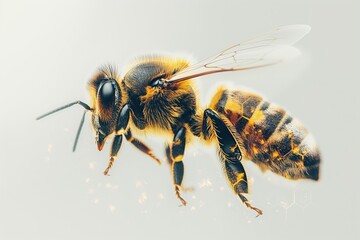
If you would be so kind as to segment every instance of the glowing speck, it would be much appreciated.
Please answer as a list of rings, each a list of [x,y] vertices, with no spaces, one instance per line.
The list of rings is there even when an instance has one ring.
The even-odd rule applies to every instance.
[[[69,132],[69,129],[67,128],[62,129],[65,131],[63,132]]]
[[[254,182],[254,178],[252,177],[249,179],[248,180],[249,184],[253,184]]]
[[[94,204],[98,204],[99,203],[99,199],[96,198],[94,201]]]
[[[232,207],[232,203],[230,202],[228,202],[227,205],[228,207]]]
[[[192,199],[196,199],[196,196],[194,195],[193,194]]]
[[[49,144],[48,147],[47,151],[48,149],[48,152],[52,152],[53,145],[51,144]]]
[[[211,179],[203,179],[201,183],[199,184],[200,186],[200,188],[208,187],[212,186],[212,184],[210,180]]]
[[[85,181],[87,183],[91,182],[90,181],[90,178],[86,178]]]
[[[91,188],[88,190],[89,195],[90,194],[91,194],[95,192],[95,190]]]
[[[96,165],[96,163],[94,162],[90,162],[89,164],[89,168],[92,169],[94,169]]]
[[[160,193],[159,196],[160,199],[164,199],[165,197],[163,193]]]
[[[114,205],[110,204],[109,206],[109,210],[112,212],[113,212],[117,209],[116,208]]]
[[[193,205],[191,208],[191,211],[195,211],[196,209],[195,205],[194,207]]]
[[[112,184],[110,183],[106,183],[105,186],[107,188],[112,188]]]
[[[143,204],[147,199],[147,197],[146,193],[142,193],[138,199],[139,204]]]

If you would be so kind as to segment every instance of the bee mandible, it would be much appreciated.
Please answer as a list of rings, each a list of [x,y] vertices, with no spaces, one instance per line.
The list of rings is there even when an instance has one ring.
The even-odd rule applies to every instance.
[[[293,45],[310,31],[310,27],[306,25],[290,25],[277,28],[267,33],[235,45],[192,66],[187,59],[162,56],[148,56],[137,59],[121,77],[117,72],[115,67],[108,66],[100,68],[89,82],[88,87],[91,98],[90,106],[82,101],[76,101],[56,109],[37,118],[39,119],[79,103],[85,110],[75,140],[73,150],[75,151],[86,113],[91,112],[91,124],[96,136],[96,143],[98,150],[102,150],[105,142],[113,135],[109,164],[103,174],[108,175],[121,146],[124,137],[137,148],[159,163],[161,162],[147,145],[133,135],[133,130],[146,132],[150,131],[171,134],[172,141],[166,145],[165,152],[171,167],[174,187],[176,195],[185,206],[186,202],[181,195],[184,168],[183,159],[185,148],[192,134],[204,141],[216,144],[220,161],[228,181],[232,189],[247,207],[256,211],[258,215],[263,214],[261,210],[251,205],[244,194],[248,193],[248,178],[242,163],[243,159],[251,160],[263,170],[269,170],[288,179],[306,179],[319,180],[320,154],[312,136],[299,121],[291,117],[282,108],[267,101],[257,94],[242,90],[233,90],[221,87],[217,90],[210,103],[206,108],[199,107],[193,79],[210,74],[223,72],[247,70],[277,64],[300,53]]]

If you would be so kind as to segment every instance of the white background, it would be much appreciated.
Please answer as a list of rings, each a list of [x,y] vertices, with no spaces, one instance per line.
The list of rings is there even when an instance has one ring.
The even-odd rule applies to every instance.
[[[0,162],[0,239],[191,239],[195,237],[199,239],[359,239],[359,155],[359,80],[360,4],[356,1],[253,1],[37,1],[19,1],[1,0],[0,11],[0,92],[1,113]],[[110,177],[101,175],[107,163],[110,144],[101,152],[97,151],[88,118],[76,152],[72,153],[72,145],[82,112],[80,106],[72,108],[40,121],[35,121],[36,117],[44,112],[78,99],[88,102],[86,83],[100,64],[112,63],[122,70],[128,61],[139,55],[150,53],[175,53],[192,55],[199,60],[244,39],[282,25],[307,24],[312,25],[312,32],[296,45],[304,53],[296,60],[270,68],[211,76],[198,81],[202,104],[210,102],[211,92],[222,82],[234,88],[251,88],[265,96],[271,101],[284,107],[303,122],[316,138],[322,153],[321,178],[319,182],[305,181],[289,181],[270,173],[263,174],[251,161],[244,164],[251,182],[251,199],[253,204],[264,211],[264,216],[255,218],[255,213],[247,209],[231,191],[223,175],[214,150],[196,142],[187,149],[184,161],[186,169],[184,184],[195,188],[194,192],[182,193],[188,203],[188,207],[177,207],[180,203],[174,195],[169,168],[166,164],[160,166],[125,141]],[[158,156],[164,158],[163,139],[149,136],[146,140]]]

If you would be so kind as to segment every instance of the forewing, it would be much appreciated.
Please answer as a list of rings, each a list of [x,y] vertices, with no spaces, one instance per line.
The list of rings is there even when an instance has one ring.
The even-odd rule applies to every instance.
[[[215,55],[185,69],[175,74],[165,81],[168,83],[172,83],[181,81],[201,76],[220,72],[244,70],[262,67],[279,63],[285,60],[293,57],[299,54],[298,50],[292,46],[294,44],[306,35],[311,30],[310,26],[304,25],[289,25],[287,26],[279,27],[270,32],[248,40],[226,49]]]

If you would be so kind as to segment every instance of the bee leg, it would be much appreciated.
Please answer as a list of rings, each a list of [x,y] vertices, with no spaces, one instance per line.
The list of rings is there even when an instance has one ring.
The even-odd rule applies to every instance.
[[[246,206],[251,209],[257,212],[258,215],[255,217],[257,217],[263,214],[262,210],[261,210],[257,208],[252,206],[249,202],[247,198],[242,194],[238,194],[239,197]]]
[[[186,140],[186,131],[185,127],[181,127],[175,134],[172,144],[171,149],[167,150],[168,154],[169,154],[170,160],[168,159],[169,163],[171,162],[173,181],[175,189],[175,193],[176,195],[180,200],[183,206],[186,206],[187,202],[181,197],[180,191],[182,188],[182,183],[184,172],[184,168],[183,161],[182,161],[184,153]]]
[[[130,142],[137,148],[141,151],[149,156],[155,160],[159,165],[161,164],[161,160],[160,160],[154,155],[152,150],[146,145],[138,139],[134,137],[133,136],[130,129],[129,128],[125,134],[126,139]]]
[[[110,169],[113,165],[121,146],[123,137],[122,135],[116,135],[114,138],[111,149],[110,159],[107,167],[104,172],[104,175],[107,176]]]
[[[241,162],[242,154],[238,143],[235,138],[236,130],[232,124],[223,117],[222,117],[213,110],[211,109],[206,109],[204,112],[203,127],[203,131],[211,130],[212,129],[214,132],[219,144],[219,154],[223,164],[228,179],[234,191],[239,197],[246,206],[251,209],[257,212],[258,216],[263,214],[261,210],[252,206],[249,202],[243,195],[243,193],[248,193],[248,186],[246,174],[245,170]],[[212,124],[213,128],[209,128],[208,123]],[[208,136],[208,132],[203,135]]]
[[[231,162],[227,159],[222,156],[220,157],[222,158],[224,165],[224,169],[226,173],[228,179],[234,191],[239,197],[244,204],[249,208],[257,212],[257,216],[262,215],[262,211],[261,210],[257,208],[252,206],[248,200],[243,194],[244,193],[248,193],[248,186],[246,173],[240,161],[232,162]]]
[[[169,144],[166,144],[165,151],[167,163],[171,166],[172,166],[173,162],[171,154],[171,149]]]
[[[202,125],[204,137],[211,135],[213,135],[208,132],[213,130],[217,139],[219,144],[220,150],[224,155],[226,155],[229,161],[237,161],[241,160],[242,156],[238,143],[235,138],[236,130],[234,126],[228,120],[227,122],[224,116],[223,118],[212,109],[207,109],[204,111],[203,126]],[[209,128],[209,122],[212,126],[212,128]]]
[[[172,169],[173,162],[171,154],[171,150],[170,145],[167,144],[165,150],[166,158],[167,162],[171,168]],[[181,186],[181,190],[185,192],[189,192],[194,190],[194,188],[192,187],[187,187]]]
[[[125,104],[120,111],[117,121],[115,131],[115,136],[112,145],[110,155],[110,159],[107,167],[104,172],[104,175],[107,176],[110,169],[113,165],[116,157],[120,149],[122,142],[124,132],[128,125],[130,116],[130,106],[129,104]]]

